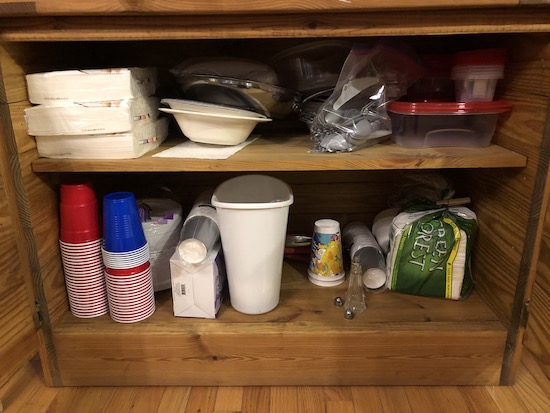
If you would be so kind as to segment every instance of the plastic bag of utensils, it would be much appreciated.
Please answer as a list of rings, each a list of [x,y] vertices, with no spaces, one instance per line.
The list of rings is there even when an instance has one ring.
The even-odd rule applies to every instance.
[[[343,65],[337,84],[332,94],[320,107],[313,121],[310,131],[313,146],[311,152],[340,152],[356,150],[379,143],[387,139],[391,133],[391,121],[386,111],[386,106],[389,101],[397,99],[406,94],[408,87],[423,74],[423,70],[416,55],[405,46],[400,43],[382,41],[371,44],[358,43],[354,45]]]

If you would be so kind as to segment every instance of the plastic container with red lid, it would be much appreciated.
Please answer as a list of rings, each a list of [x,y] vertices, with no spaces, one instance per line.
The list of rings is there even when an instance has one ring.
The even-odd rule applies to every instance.
[[[410,102],[394,101],[389,103],[387,110],[392,122],[392,140],[403,147],[414,148],[441,147],[484,147],[489,145],[494,135],[499,115],[511,110],[511,105],[504,101],[478,102]]]
[[[473,50],[456,53],[453,60],[453,67],[451,71],[451,77],[455,83],[455,90],[456,100],[462,102],[472,102],[491,101],[493,100],[498,80],[504,78],[505,53],[505,49],[499,48],[493,49],[485,49]]]

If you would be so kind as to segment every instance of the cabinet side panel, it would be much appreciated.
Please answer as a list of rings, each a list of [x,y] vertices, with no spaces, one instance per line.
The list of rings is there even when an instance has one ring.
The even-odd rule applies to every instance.
[[[0,363],[2,367],[0,373],[0,388],[11,375],[25,364],[38,351],[38,343],[32,316],[33,310],[32,302],[30,298],[33,294],[28,288],[25,279],[30,277],[17,243],[17,235],[18,229],[16,225],[17,220],[12,209],[13,203],[10,197],[9,184],[8,179],[3,179],[8,171],[5,153],[4,141],[2,139],[0,153],[0,249],[4,252],[0,256]]]
[[[550,205],[547,205],[544,224],[536,277],[534,283],[529,306],[529,317],[524,339],[524,346],[529,349],[545,374],[550,380]],[[545,190],[548,194],[549,187]],[[547,182],[550,178],[549,174]]]
[[[18,248],[22,262],[28,270],[25,277],[31,302],[37,313],[38,338],[40,343],[39,349],[46,381],[50,384],[57,384],[57,370],[51,330],[51,325],[68,307],[63,281],[63,275],[59,263],[53,272],[47,264],[52,261],[60,262],[57,244],[57,215],[55,209],[56,195],[46,181],[31,172],[31,163],[39,156],[28,138],[20,138],[25,132],[21,124],[23,119],[21,113],[23,106],[17,103],[3,103],[2,108],[2,143],[5,149],[5,163],[10,179],[10,189],[13,196],[12,213],[15,217],[14,222],[17,228]],[[0,80],[6,84],[1,75],[5,72],[10,73],[10,79],[17,85],[17,79],[24,79],[24,71],[9,56],[4,48],[0,48],[0,59],[1,63]],[[49,281],[48,274],[54,274],[55,282]],[[48,232],[50,237],[40,237],[36,235]]]
[[[550,205],[548,201],[550,189],[550,170],[546,177],[546,186],[543,192],[546,196],[546,209],[543,203],[541,211],[544,219],[542,228],[538,228],[541,234],[539,254],[536,266],[536,276],[532,284],[532,291],[530,297],[526,297],[525,301],[529,303],[528,313],[529,317],[523,340],[523,344],[532,354],[547,377],[550,378]],[[542,38],[541,41],[533,41],[525,45],[525,54],[534,50],[541,56],[540,61],[548,61],[550,54],[550,43]],[[540,82],[530,92],[550,97],[550,82],[547,75],[547,79]],[[524,65],[523,73],[529,73],[536,78],[538,65],[527,61]],[[520,88],[523,83],[523,77],[517,77],[507,85],[513,88]],[[550,135],[550,115],[546,121],[545,134],[547,141]],[[534,36],[535,40],[544,36]],[[530,82],[525,82],[527,88]],[[542,175],[545,170],[540,170]]]
[[[501,125],[494,138],[494,143],[528,156],[527,166],[520,170],[508,170],[468,171],[463,174],[464,182],[468,182],[467,191],[473,199],[473,207],[479,218],[480,231],[473,262],[478,290],[507,327],[509,331],[501,381],[505,384],[512,383],[520,360],[525,304],[529,299],[534,278],[541,237],[541,211],[545,211],[546,197],[545,192],[550,148],[547,125],[549,93],[545,85],[550,82],[550,76],[545,63],[550,57],[547,37],[535,36],[517,36],[508,43],[510,59],[507,63],[505,77],[505,92],[498,96],[514,103],[510,115],[502,116]]]

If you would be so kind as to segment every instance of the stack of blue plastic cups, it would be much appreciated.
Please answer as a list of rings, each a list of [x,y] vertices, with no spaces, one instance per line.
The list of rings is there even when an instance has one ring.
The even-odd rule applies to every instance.
[[[103,237],[102,254],[105,267],[105,274],[110,315],[113,320],[122,323],[130,323],[144,320],[153,314],[155,310],[155,303],[153,283],[150,265],[150,257],[148,244],[143,229],[135,197],[132,192],[114,192],[104,196],[103,203]]]

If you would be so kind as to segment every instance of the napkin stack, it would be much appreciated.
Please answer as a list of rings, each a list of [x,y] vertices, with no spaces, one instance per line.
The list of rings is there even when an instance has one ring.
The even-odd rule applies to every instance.
[[[51,158],[90,159],[118,159],[137,158],[157,147],[164,141],[168,132],[168,122],[165,118],[158,119],[160,99],[153,97],[157,87],[157,74],[155,68],[118,68],[114,69],[72,70],[30,74],[26,76],[29,99],[35,106],[25,109],[25,119],[29,135],[35,136],[38,151],[40,156]]]

